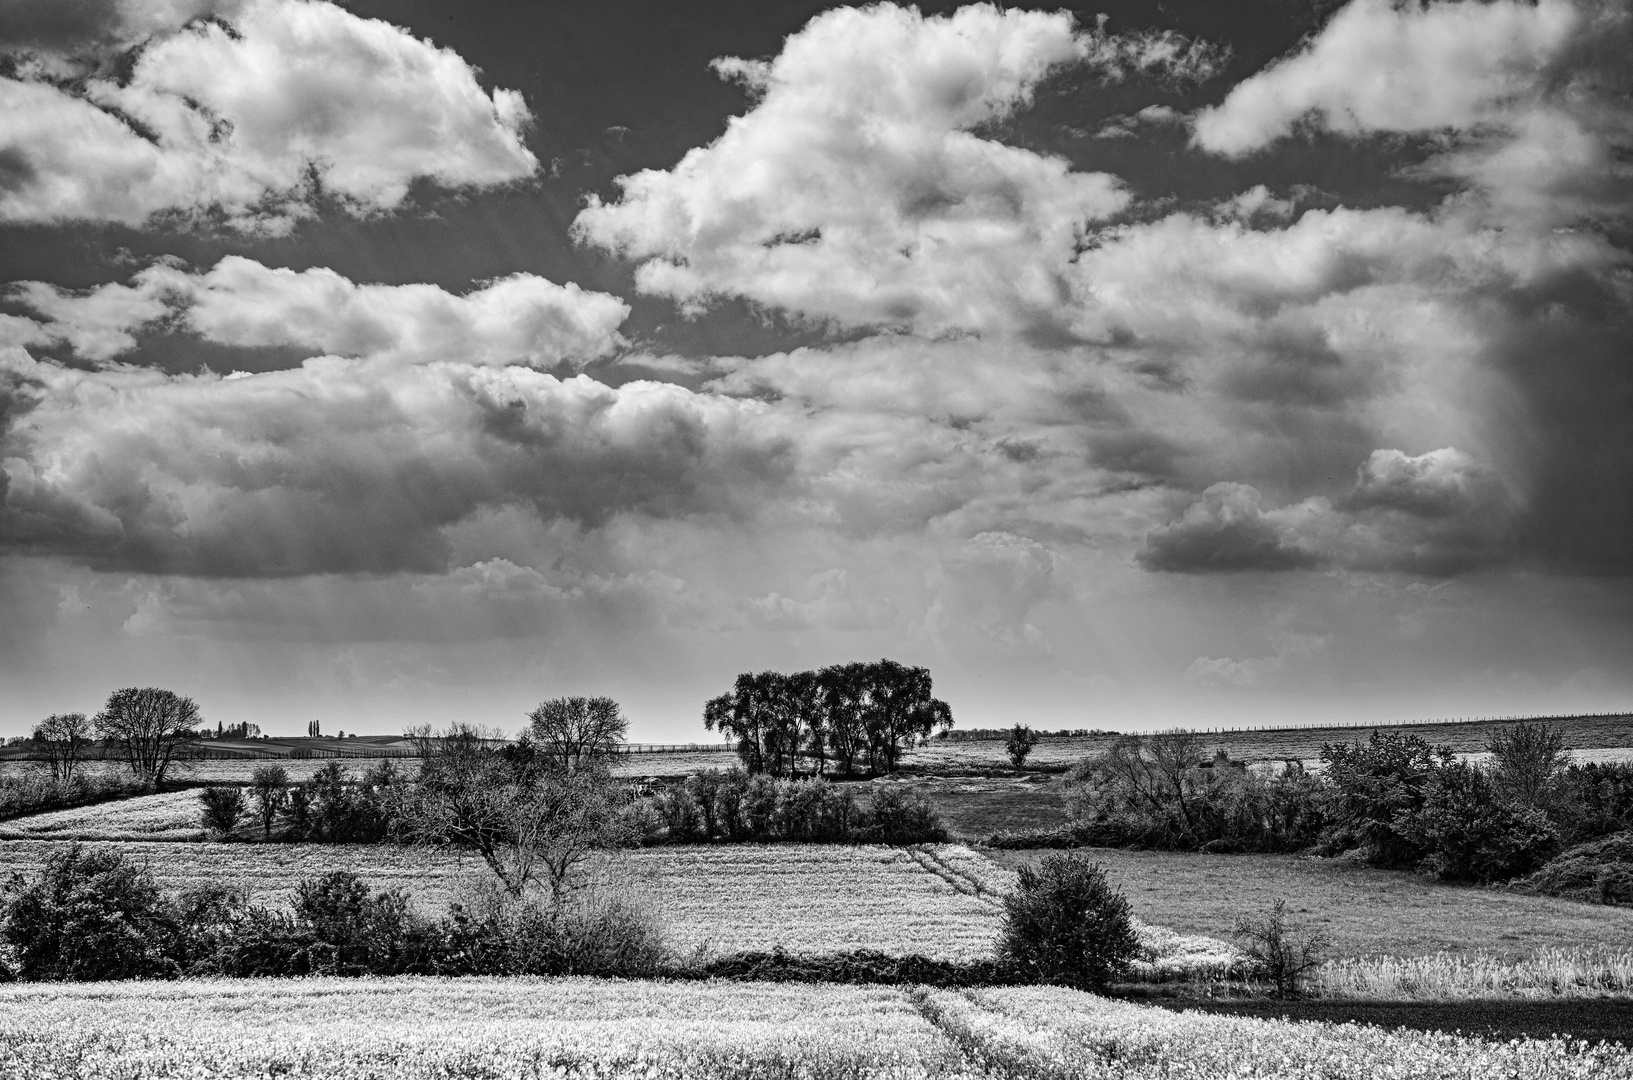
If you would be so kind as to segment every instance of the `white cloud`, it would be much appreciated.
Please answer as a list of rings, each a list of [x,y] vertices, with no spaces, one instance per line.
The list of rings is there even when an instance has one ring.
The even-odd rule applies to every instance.
[[[1455,134],[1422,170],[1470,182],[1497,213],[1550,225],[1627,212],[1633,168],[1626,163],[1633,136],[1627,97],[1633,78],[1626,56],[1633,45],[1633,13],[1615,0],[1516,0],[1392,3],[1388,0],[1352,0],[1303,48],[1236,86],[1219,106],[1203,109],[1194,118],[1195,141],[1208,151],[1237,156],[1261,150],[1305,122],[1352,137],[1381,132]]]
[[[1150,570],[1195,572],[1298,569],[1331,566],[1362,570],[1407,571],[1443,576],[1489,564],[1509,556],[1515,503],[1488,469],[1458,450],[1447,447],[1411,457],[1396,449],[1377,449],[1359,468],[1351,493],[1338,504],[1315,496],[1292,506],[1269,508],[1257,488],[1237,483],[1213,484],[1175,520],[1151,531],[1137,557]]]
[[[945,19],[884,5],[826,12],[790,38],[773,62],[719,61],[718,70],[751,86],[758,102],[710,146],[691,151],[670,171],[649,170],[619,179],[623,196],[615,203],[592,202],[575,223],[580,237],[639,261],[637,285],[695,306],[721,295],[737,295],[816,320],[903,326],[930,334],[1050,325],[1064,297],[1060,274],[1089,222],[1116,212],[1128,200],[1113,177],[1071,172],[1066,162],[980,137],[971,130],[1027,104],[1038,81],[1054,68],[1090,59],[1094,41],[1075,32],[1070,16],[968,7]]]
[[[154,214],[171,211],[191,218],[217,212],[234,226],[278,233],[311,213],[316,187],[356,214],[398,208],[417,177],[448,187],[493,185],[529,176],[538,164],[520,139],[530,115],[518,92],[481,90],[474,71],[461,57],[379,20],[365,20],[320,0],[251,0],[233,20],[231,31],[211,21],[159,34],[143,48],[127,81],[93,76],[73,91],[25,77],[0,79],[0,219],[25,222],[85,220],[141,224]]]
[[[631,383],[615,390],[582,376],[564,380],[518,367],[498,369],[443,363],[383,371],[367,362],[324,358],[295,369],[227,380],[207,375],[172,377],[139,368],[84,373],[13,352],[0,360],[0,412],[12,419],[1,446],[0,533],[10,550],[47,552],[104,567],[210,576],[263,576],[443,568],[449,556],[448,531],[487,509],[522,506],[539,519],[599,525],[621,515],[653,518],[747,515],[765,493],[790,481],[789,440],[769,408],[654,383]]]
[[[357,284],[324,267],[297,271],[269,267],[239,256],[227,256],[206,272],[192,275],[173,262],[159,262],[136,275],[130,285],[109,283],[76,295],[38,281],[12,285],[10,297],[44,317],[31,337],[67,341],[82,359],[107,360],[135,347],[134,331],[162,320],[225,346],[294,346],[322,353],[403,363],[427,363],[439,360],[488,365],[522,364],[545,368],[564,361],[580,365],[610,352],[623,341],[616,330],[630,312],[627,304],[615,297],[521,273],[489,283],[460,297],[428,284],[395,285]]]

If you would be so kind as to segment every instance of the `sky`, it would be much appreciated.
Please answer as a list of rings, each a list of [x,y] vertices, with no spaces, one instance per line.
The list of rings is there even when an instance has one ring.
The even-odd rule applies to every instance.
[[[94,711],[119,686],[162,686],[197,700],[206,721],[377,733],[462,719],[513,730],[540,700],[574,693],[618,698],[640,741],[702,741],[701,705],[741,673],[889,657],[929,668],[958,725],[1133,730],[1615,710],[1633,708],[1633,65],[1633,6],[1626,0],[1239,0],[1053,7],[600,0],[0,0],[0,735],[20,734],[51,712]]]

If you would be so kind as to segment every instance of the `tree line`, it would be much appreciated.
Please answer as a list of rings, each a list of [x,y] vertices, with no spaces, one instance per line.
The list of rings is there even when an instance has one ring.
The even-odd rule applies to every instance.
[[[954,722],[948,704],[934,697],[930,670],[885,659],[875,662],[857,662],[792,673],[769,671],[739,674],[731,690],[705,703],[704,726],[735,739],[737,752],[747,773],[789,778],[803,772],[876,775],[895,772],[903,751],[928,739],[936,730],[950,728]]]

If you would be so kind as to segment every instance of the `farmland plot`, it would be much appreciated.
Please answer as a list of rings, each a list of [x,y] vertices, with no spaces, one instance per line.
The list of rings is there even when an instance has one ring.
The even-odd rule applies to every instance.
[[[646,849],[605,861],[599,869],[608,886],[648,905],[664,923],[674,944],[683,951],[704,947],[712,953],[780,948],[803,955],[858,948],[959,960],[989,955],[1000,918],[990,893],[1002,888],[1007,875],[976,854],[953,844],[917,850],[870,846],[733,845]],[[117,848],[172,889],[216,882],[242,889],[261,902],[281,902],[298,879],[337,869],[352,869],[376,888],[406,888],[426,911],[439,912],[489,874],[479,859],[387,845],[231,844],[179,844],[131,842]],[[20,840],[0,843],[0,874],[37,869],[60,842]],[[970,881],[982,873],[990,875],[985,899]]]
[[[131,840],[188,841],[205,839],[205,831],[201,824],[201,804],[197,790],[184,790],[136,797],[23,817],[0,825],[0,840],[88,840],[121,841]]]
[[[1167,1013],[1055,988],[938,992],[842,985],[406,978],[0,986],[0,1074],[39,1077],[254,1077],[290,1074],[313,1078],[590,1077],[989,1077],[1090,1080],[1197,1077],[1332,1078],[1375,1075],[1403,1079],[1521,1077],[1527,1080],[1619,1080],[1633,1075],[1633,1055],[1624,1049],[1537,1038],[1498,1042],[1359,1026]]]

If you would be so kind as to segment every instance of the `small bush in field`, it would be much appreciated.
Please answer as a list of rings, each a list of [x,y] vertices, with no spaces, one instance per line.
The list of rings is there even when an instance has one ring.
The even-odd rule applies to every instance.
[[[1018,724],[1010,731],[1006,744],[1006,752],[1015,768],[1022,768],[1026,759],[1038,741],[1038,735],[1027,725]]]
[[[1297,996],[1308,973],[1320,965],[1327,940],[1319,931],[1306,931],[1287,922],[1285,900],[1277,900],[1263,916],[1239,916],[1234,934],[1241,943],[1243,951],[1261,975],[1270,981],[1277,996],[1286,997]]]
[[[921,794],[890,786],[882,786],[875,791],[868,806],[866,838],[874,842],[897,845],[942,842],[947,839],[947,834],[933,808]]]
[[[1094,989],[1102,987],[1126,971],[1138,952],[1139,944],[1126,898],[1110,886],[1103,867],[1078,854],[1064,853],[1045,856],[1036,867],[1021,867],[1015,889],[1004,899],[1005,915],[999,946],[1000,960],[1028,980]]]
[[[212,786],[202,790],[199,797],[202,808],[201,817],[204,827],[224,838],[230,836],[246,809],[244,795],[240,788],[233,786]]]

